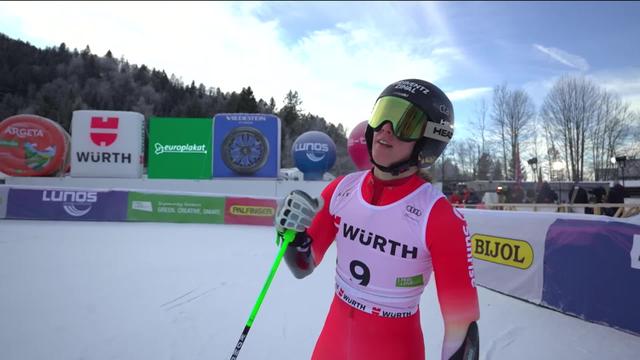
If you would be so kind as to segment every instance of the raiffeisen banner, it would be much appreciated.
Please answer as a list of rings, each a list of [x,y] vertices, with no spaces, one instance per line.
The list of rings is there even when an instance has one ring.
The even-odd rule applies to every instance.
[[[230,113],[228,114],[217,114],[214,118],[214,137],[213,146],[214,150],[213,177],[253,177],[274,178],[278,177],[280,168],[280,120],[277,116],[269,114],[258,114]]]
[[[91,189],[22,189],[10,188],[6,213],[6,218],[11,219],[58,220],[116,221],[125,221],[127,208],[127,191],[98,191]]]
[[[141,177],[143,172],[144,116],[137,112],[115,111],[82,110],[73,112],[72,125],[72,142],[71,177],[103,177],[136,178]]]
[[[49,119],[35,115],[23,114],[10,117],[0,122],[0,172],[13,176],[45,176],[54,175],[64,169],[69,149],[68,139],[65,130],[57,123]]]
[[[212,118],[169,118],[151,117],[150,122],[150,128],[148,154],[149,158],[148,165],[148,178],[179,179],[210,179],[212,170]]]

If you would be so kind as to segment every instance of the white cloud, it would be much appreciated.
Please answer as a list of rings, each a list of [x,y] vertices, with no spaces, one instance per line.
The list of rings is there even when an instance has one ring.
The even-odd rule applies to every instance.
[[[476,88],[472,88],[448,92],[447,94],[451,101],[459,101],[471,99],[483,96],[494,89],[490,87],[478,87]]]
[[[333,124],[341,123],[349,129],[367,118],[379,92],[391,82],[405,78],[417,77],[437,83],[450,74],[451,62],[460,57],[461,51],[435,38],[415,38],[383,28],[372,22],[349,22],[311,33],[292,44],[285,44],[282,29],[278,21],[261,21],[255,14],[261,9],[254,3],[159,3],[135,2],[109,3],[0,3],[0,25],[5,17],[19,22],[25,40],[52,45],[65,42],[68,47],[82,49],[89,44],[93,53],[103,56],[109,48],[116,57],[124,56],[130,63],[145,64],[182,78],[185,83],[195,82],[220,88],[224,91],[240,91],[242,87],[251,86],[256,96],[268,100],[272,95],[280,107],[287,90],[297,90],[302,98],[304,110],[324,117]]]
[[[613,71],[610,70],[597,72],[590,76],[598,85],[620,96],[623,101],[627,102],[632,110],[640,112],[640,68],[629,68]]]
[[[537,50],[547,55],[553,59],[567,66],[583,71],[587,71],[590,67],[587,60],[577,55],[571,54],[563,50],[557,48],[547,47],[537,44],[533,44],[533,47]]]
[[[592,80],[596,85],[604,89],[620,96],[623,101],[627,102],[632,110],[636,111],[640,111],[640,68],[626,68],[628,69],[610,70],[604,70],[584,75],[589,79]],[[537,106],[541,106],[546,96],[560,78],[564,75],[572,75],[568,73],[525,83],[523,87],[533,98]],[[575,76],[582,76],[578,73],[574,73]]]

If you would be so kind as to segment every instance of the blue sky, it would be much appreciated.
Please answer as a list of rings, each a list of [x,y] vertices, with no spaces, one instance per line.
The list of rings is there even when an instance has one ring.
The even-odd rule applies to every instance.
[[[304,110],[351,129],[360,121],[366,120],[377,95],[388,83],[405,78],[420,78],[435,83],[448,93],[454,102],[458,138],[476,137],[469,125],[481,98],[490,100],[492,87],[506,82],[510,87],[527,89],[538,107],[556,79],[565,74],[583,74],[607,89],[616,92],[636,110],[640,110],[640,13],[640,2],[395,2],[351,3],[347,2],[143,3],[23,3],[1,2],[0,7],[0,32],[30,42],[39,47],[65,44],[82,50],[88,43],[94,53],[102,55],[109,49],[118,57],[123,56],[132,63],[142,63],[174,73],[188,83],[193,80],[228,91],[239,91],[242,87],[251,86],[258,97],[274,97],[280,107],[288,89],[298,90],[302,98]]]

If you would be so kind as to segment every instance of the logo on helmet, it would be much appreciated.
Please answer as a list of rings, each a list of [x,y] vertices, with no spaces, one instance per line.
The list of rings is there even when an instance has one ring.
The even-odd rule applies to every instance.
[[[450,112],[447,106],[443,104],[442,104],[440,105],[439,106],[439,111],[444,114],[448,116],[450,116]]]
[[[409,81],[404,81],[404,80],[397,83],[396,82],[395,89],[397,89],[402,90],[410,92],[414,94],[418,91],[426,95],[431,91],[422,85]]]

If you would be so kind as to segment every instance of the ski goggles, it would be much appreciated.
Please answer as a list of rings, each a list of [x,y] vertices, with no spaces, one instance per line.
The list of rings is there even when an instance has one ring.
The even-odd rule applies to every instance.
[[[427,118],[426,114],[410,102],[403,99],[391,96],[386,96],[379,99],[374,106],[372,114],[368,124],[377,131],[385,122],[389,122],[392,126],[395,136],[403,141],[415,141],[420,139],[424,134],[427,122]]]

